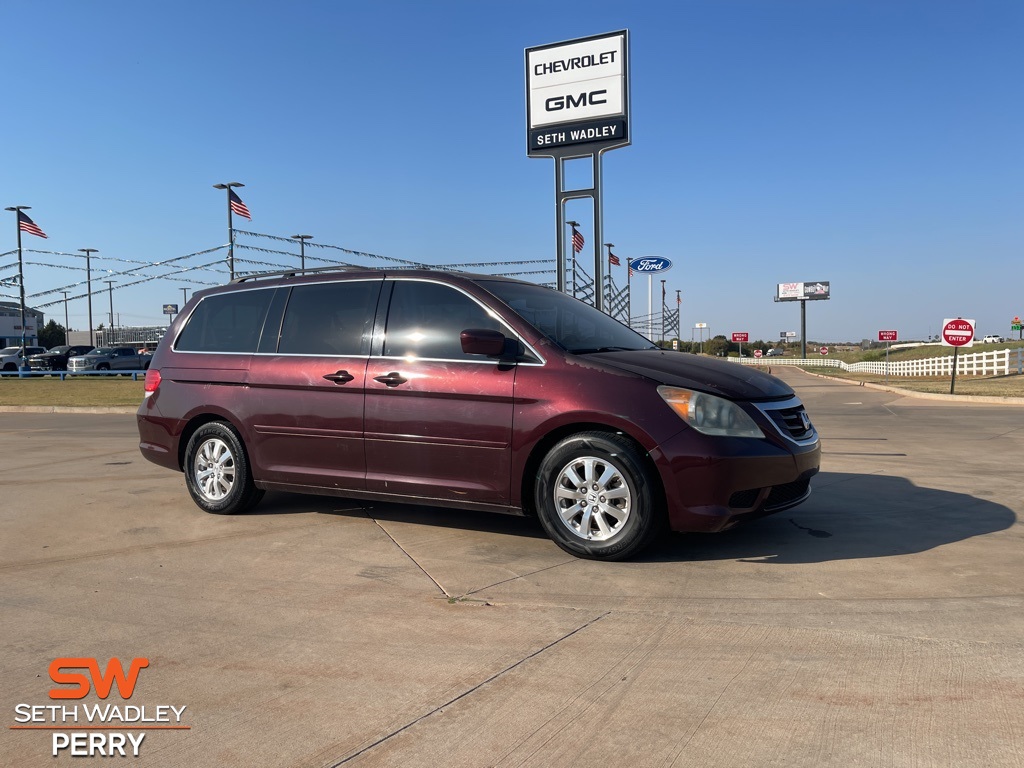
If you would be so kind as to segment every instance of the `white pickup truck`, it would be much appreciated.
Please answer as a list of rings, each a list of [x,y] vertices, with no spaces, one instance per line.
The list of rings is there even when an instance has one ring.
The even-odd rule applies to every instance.
[[[30,346],[26,346],[23,353],[21,345],[19,345],[0,349],[0,370],[10,373],[19,370],[27,357],[47,352],[44,347]]]

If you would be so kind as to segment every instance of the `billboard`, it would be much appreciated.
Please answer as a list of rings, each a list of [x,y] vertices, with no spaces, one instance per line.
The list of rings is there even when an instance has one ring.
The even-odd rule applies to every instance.
[[[576,144],[601,143],[606,147],[629,145],[628,46],[628,32],[623,30],[616,32],[526,49],[526,97],[528,137],[528,154],[542,156],[552,149]]]
[[[775,301],[796,301],[830,299],[830,285],[828,281],[820,281],[818,282],[795,282],[778,284]]]

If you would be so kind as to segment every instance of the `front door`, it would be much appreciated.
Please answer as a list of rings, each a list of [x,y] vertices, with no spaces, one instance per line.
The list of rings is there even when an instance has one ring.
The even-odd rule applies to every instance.
[[[460,332],[473,327],[511,332],[471,296],[449,285],[424,279],[395,280],[386,322],[382,355],[369,358],[366,377],[365,430],[367,490],[426,498],[505,504],[510,498],[510,450],[516,365],[461,351]]]

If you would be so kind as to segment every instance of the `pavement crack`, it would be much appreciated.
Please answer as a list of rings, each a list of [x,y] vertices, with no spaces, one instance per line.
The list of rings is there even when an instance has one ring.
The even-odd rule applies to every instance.
[[[567,565],[576,564],[580,562],[578,558],[570,558],[565,561],[506,579],[468,591],[463,596],[473,595],[483,591],[489,589],[530,576]]]
[[[588,628],[609,615],[612,611],[606,611],[576,628],[492,675],[467,690],[430,710],[373,742],[365,747],[334,763],[330,764],[329,768],[335,768],[348,763],[439,712],[474,693],[482,688],[571,637]]]
[[[412,554],[401,545],[379,521],[372,517],[369,518],[383,531],[399,550],[403,552],[410,561],[417,566],[424,575],[449,599],[455,597],[446,590],[426,569]]]

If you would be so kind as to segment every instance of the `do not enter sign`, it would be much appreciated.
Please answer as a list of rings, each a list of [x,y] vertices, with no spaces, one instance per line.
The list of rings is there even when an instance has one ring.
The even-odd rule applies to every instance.
[[[975,330],[975,321],[972,319],[954,318],[956,319],[945,319],[943,324],[942,335],[942,344],[947,346],[960,347],[969,347],[973,345]]]

